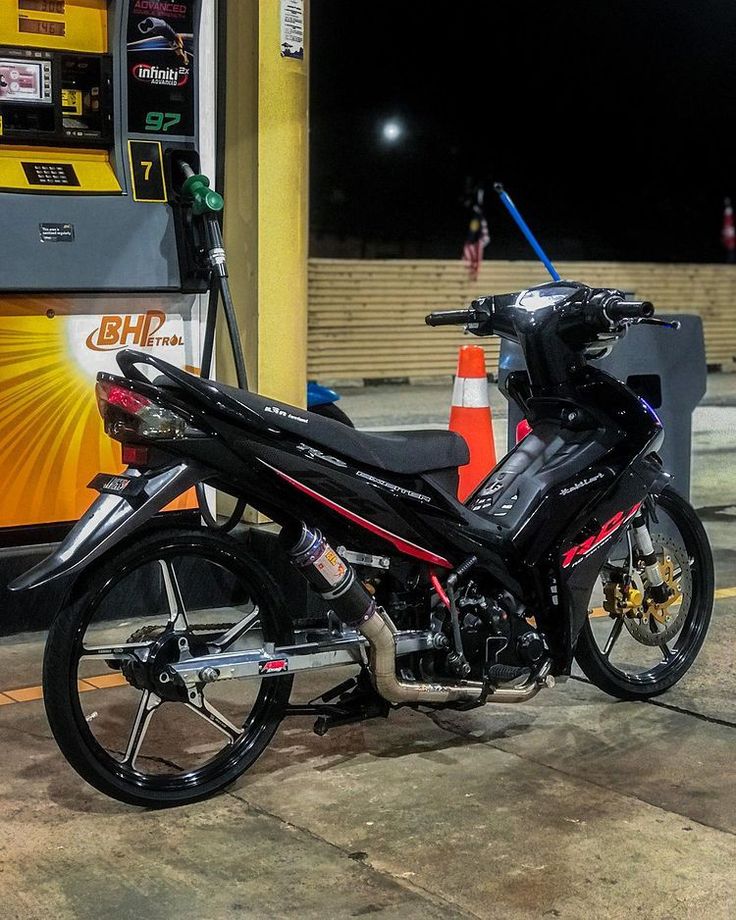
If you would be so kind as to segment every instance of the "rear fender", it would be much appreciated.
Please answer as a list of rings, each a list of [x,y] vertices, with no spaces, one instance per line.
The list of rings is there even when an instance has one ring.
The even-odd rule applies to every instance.
[[[141,488],[136,477],[136,498],[134,502],[120,495],[103,493],[98,497],[60,545],[50,556],[8,585],[10,591],[19,592],[36,588],[72,574],[77,574],[111,548],[129,536],[168,504],[203,478],[203,470],[191,464],[180,464],[161,471],[146,472],[139,478],[146,481]]]

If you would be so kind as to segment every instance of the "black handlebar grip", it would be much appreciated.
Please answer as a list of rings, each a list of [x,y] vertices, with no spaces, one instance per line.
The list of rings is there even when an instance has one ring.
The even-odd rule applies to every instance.
[[[631,319],[648,318],[654,315],[654,305],[648,301],[628,301],[620,300],[606,305],[605,311],[609,318],[614,322],[626,319]]]
[[[458,310],[454,311],[448,311],[431,313],[424,318],[427,325],[432,326],[464,325],[472,322],[477,318],[474,310]]]

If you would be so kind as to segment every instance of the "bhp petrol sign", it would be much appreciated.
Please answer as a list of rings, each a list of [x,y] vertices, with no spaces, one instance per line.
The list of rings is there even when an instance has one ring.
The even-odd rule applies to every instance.
[[[99,352],[114,351],[133,346],[150,348],[175,347],[183,345],[183,338],[175,333],[166,335],[167,316],[163,311],[152,310],[140,315],[106,315],[101,318],[99,327],[91,332],[86,340],[86,345],[90,350]]]
[[[90,385],[99,372],[118,373],[116,359],[123,349],[130,348],[148,352],[180,368],[199,365],[199,317],[193,318],[191,304],[182,298],[181,305],[174,303],[171,310],[163,309],[157,302],[140,304],[137,312],[126,312],[122,304],[110,303],[104,313],[76,313],[58,318],[64,333],[65,353],[64,361],[69,359]]]

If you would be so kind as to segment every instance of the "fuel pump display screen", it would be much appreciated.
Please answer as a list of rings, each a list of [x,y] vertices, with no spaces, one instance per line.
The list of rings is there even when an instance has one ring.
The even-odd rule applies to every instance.
[[[65,25],[63,22],[20,18],[18,28],[20,32],[48,36],[55,36],[64,37],[66,33]]]
[[[18,9],[32,11],[61,15],[65,15],[65,0],[18,0]]]
[[[4,45],[0,50],[0,114],[3,140],[12,143],[27,143],[51,146],[109,146],[113,139],[113,107],[112,56],[98,54],[20,49],[16,52]]]
[[[52,103],[52,93],[51,61],[31,62],[22,60],[0,59],[0,100],[5,102],[34,103]]]

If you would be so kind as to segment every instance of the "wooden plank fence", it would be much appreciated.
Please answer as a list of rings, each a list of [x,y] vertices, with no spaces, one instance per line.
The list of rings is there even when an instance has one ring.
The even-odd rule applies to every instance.
[[[454,373],[458,345],[481,342],[452,327],[429,328],[424,323],[425,314],[434,310],[460,309],[481,294],[514,291],[548,280],[545,270],[536,262],[491,261],[484,263],[477,283],[469,282],[467,270],[460,261],[356,260],[311,259],[309,265],[309,377],[324,382],[393,378],[419,379]],[[693,312],[703,317],[708,363],[732,371],[736,366],[736,265],[566,262],[557,266],[563,278],[578,279],[594,286],[617,287],[654,302],[659,312]],[[490,372],[497,373],[499,346],[498,339],[483,340]]]

